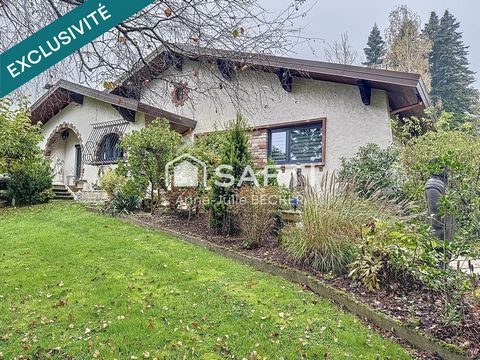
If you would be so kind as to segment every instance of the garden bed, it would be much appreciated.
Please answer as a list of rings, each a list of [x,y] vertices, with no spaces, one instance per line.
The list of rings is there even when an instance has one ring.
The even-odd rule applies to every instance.
[[[184,217],[177,214],[165,214],[154,216],[143,213],[133,215],[134,219],[187,235],[199,237],[210,242],[230,248],[238,252],[304,271],[309,273],[326,284],[350,294],[356,299],[372,308],[384,313],[406,325],[414,329],[418,329],[430,335],[464,351],[470,358],[478,358],[480,354],[480,309],[463,307],[463,318],[456,324],[444,324],[442,296],[417,285],[407,289],[393,285],[388,289],[383,289],[373,292],[368,292],[362,287],[355,284],[345,275],[336,275],[314,272],[302,265],[294,263],[289,257],[287,253],[278,246],[277,238],[273,236],[265,241],[263,247],[255,249],[244,249],[241,245],[244,240],[240,237],[226,237],[213,234],[208,226],[206,216],[192,217],[188,226]]]

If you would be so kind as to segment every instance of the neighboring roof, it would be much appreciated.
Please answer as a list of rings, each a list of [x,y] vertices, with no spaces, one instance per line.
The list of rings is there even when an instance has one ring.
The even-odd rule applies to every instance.
[[[389,103],[392,113],[405,117],[413,115],[418,116],[425,116],[424,110],[431,104],[424,82],[418,74],[400,72],[356,66],[331,63],[259,54],[244,53],[232,51],[177,44],[172,44],[167,47],[159,48],[146,59],[148,66],[141,62],[133,71],[120,80],[124,84],[134,80],[142,82],[154,78],[170,66],[166,60],[165,55],[172,52],[193,60],[211,61],[220,59],[232,61],[239,67],[248,66],[253,69],[274,72],[280,69],[289,70],[292,76],[352,85],[356,85],[362,80],[371,88],[384,90],[388,93]]]
[[[122,113],[122,110],[129,112],[141,112],[151,116],[165,118],[171,123],[173,128],[182,132],[195,128],[196,121],[164,110],[144,103],[138,100],[116,95],[110,93],[97,90],[81,85],[64,80],[60,80],[53,86],[39,99],[32,105],[31,112],[31,119],[34,124],[40,122],[44,124],[47,122],[72,102],[83,103],[83,96],[91,98],[110,104],[116,108]]]

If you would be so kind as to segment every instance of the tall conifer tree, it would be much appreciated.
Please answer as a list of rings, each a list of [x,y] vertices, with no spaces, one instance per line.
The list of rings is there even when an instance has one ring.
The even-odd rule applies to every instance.
[[[367,47],[363,49],[366,56],[366,61],[362,64],[370,67],[374,67],[382,64],[384,55],[386,54],[386,47],[377,24],[374,24],[368,38]]]
[[[438,16],[435,11],[432,11],[430,15],[429,22],[425,25],[424,32],[431,40],[432,42],[434,41],[439,29],[440,23]]]
[[[435,101],[441,101],[443,105],[443,109],[460,115],[472,111],[477,99],[478,93],[471,85],[475,81],[474,72],[469,69],[469,63],[467,59],[468,53],[468,47],[463,43],[462,34],[459,30],[460,25],[452,14],[447,10],[439,22],[435,13],[432,13],[429,22],[425,27],[425,33],[431,38],[433,45],[429,57],[432,82],[431,98]]]

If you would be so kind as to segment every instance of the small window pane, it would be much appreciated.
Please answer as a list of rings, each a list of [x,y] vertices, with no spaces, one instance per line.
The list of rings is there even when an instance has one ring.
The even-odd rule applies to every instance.
[[[316,127],[296,129],[291,129],[290,134],[290,161],[305,161],[307,162],[322,161],[322,129],[320,125]]]
[[[120,143],[120,139],[117,134],[111,133],[113,134],[108,134],[103,138],[101,142],[98,157],[98,161],[111,162],[123,157],[123,152],[119,147]]]
[[[271,156],[274,161],[286,161],[287,134],[285,130],[281,132],[272,132],[271,135]]]

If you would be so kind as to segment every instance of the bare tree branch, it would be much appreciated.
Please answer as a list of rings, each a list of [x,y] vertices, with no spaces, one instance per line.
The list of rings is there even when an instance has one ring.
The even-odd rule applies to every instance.
[[[333,45],[328,43],[328,47],[325,50],[325,57],[328,62],[337,63],[347,65],[351,65],[356,63],[358,55],[349,42],[348,34],[347,32],[343,34],[342,33],[340,42],[335,41]]]
[[[299,43],[310,40],[300,36],[299,29],[295,24],[296,20],[304,15],[309,9],[301,10],[307,0],[292,0],[291,4],[276,14],[269,13],[255,0],[165,0],[156,2],[131,17],[38,77],[21,90],[25,93],[31,93],[35,99],[42,91],[44,85],[65,78],[99,88],[106,82],[113,82],[129,73],[139,62],[145,64],[150,53],[162,46],[175,50],[174,43],[190,44],[196,47],[211,47],[238,52],[269,54],[282,54],[288,52]],[[0,51],[4,51],[41,29],[77,6],[82,4],[85,0],[4,0],[0,10]]]

